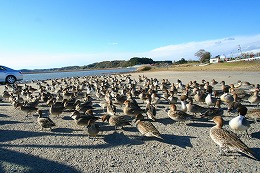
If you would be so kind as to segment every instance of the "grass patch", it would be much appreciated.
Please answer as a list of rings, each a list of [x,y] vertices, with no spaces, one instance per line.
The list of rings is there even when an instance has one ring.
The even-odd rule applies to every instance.
[[[142,66],[138,68],[137,71],[149,71],[153,68],[150,66]]]
[[[151,69],[154,71],[160,71],[164,70],[171,71],[218,71],[222,70],[227,71],[260,71],[260,60],[255,60],[253,61],[245,61],[231,62],[227,62],[212,64],[207,65],[203,66],[198,66],[201,64],[197,63],[192,63],[176,65],[170,65],[167,67],[158,67]]]

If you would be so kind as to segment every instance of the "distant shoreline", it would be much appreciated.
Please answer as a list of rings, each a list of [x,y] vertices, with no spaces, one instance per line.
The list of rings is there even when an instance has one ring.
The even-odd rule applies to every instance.
[[[182,72],[189,71],[260,71],[260,60],[256,60],[254,61],[248,61],[227,63],[223,63],[209,64],[204,66],[200,66],[199,64],[187,63],[189,64],[170,65],[166,67],[162,66],[155,66],[150,70],[147,71],[184,71]],[[23,74],[30,74],[49,73],[69,72],[85,71],[102,70],[110,70],[123,68],[124,67],[120,67],[118,68],[105,68],[85,69],[65,70],[58,70],[54,71],[50,70],[38,70],[26,71],[22,71]],[[137,72],[135,71],[130,72],[132,73]]]
[[[39,70],[27,71],[29,72],[25,71],[22,71],[23,74],[32,74],[47,73],[52,73],[67,72],[74,72],[87,71],[102,70],[111,70],[116,69],[114,70],[119,69],[121,68],[105,68],[103,69],[99,68],[97,69],[83,69],[67,70],[61,70],[53,71],[49,70],[51,71],[45,70]]]

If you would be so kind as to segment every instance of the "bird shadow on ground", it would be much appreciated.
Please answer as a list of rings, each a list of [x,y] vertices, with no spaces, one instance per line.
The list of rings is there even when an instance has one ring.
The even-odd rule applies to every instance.
[[[255,158],[249,156],[244,153],[240,152],[234,153],[231,152],[227,155],[230,156],[243,157],[247,157],[248,159],[252,159],[258,161],[260,161],[259,158],[260,160],[259,154],[260,156],[260,148],[251,148],[251,151],[254,153],[252,154]]]
[[[154,137],[139,136],[135,136],[136,139],[139,139],[139,141],[155,141],[153,140],[167,144],[174,145],[178,146],[182,148],[191,147],[193,147],[192,143],[191,145],[191,140],[189,139],[193,138],[197,138],[196,137],[188,136],[180,136],[168,134],[161,134],[162,139],[161,139]]]
[[[94,115],[95,117],[97,113],[98,115],[101,114],[101,115],[106,113],[106,108],[105,110],[101,109],[94,109],[95,114]]]
[[[61,118],[64,120],[75,120],[69,116],[65,116]]]
[[[115,131],[115,127],[113,126],[103,124],[105,123],[100,123],[100,125],[99,126],[101,131]]]
[[[49,114],[49,110],[42,110],[43,117],[44,116],[50,115]]]
[[[76,130],[69,128],[56,128],[52,129],[52,132],[61,133],[72,133],[74,131],[84,131],[82,130]]]
[[[42,132],[43,133],[37,132],[26,131],[12,130],[1,130],[1,133],[0,142],[3,142],[10,141],[23,138],[32,137],[42,136],[46,135],[50,135],[50,133]]]
[[[114,132],[114,133],[104,136],[104,141],[109,144],[114,146],[125,145],[139,145],[144,144],[144,142],[135,138],[130,138],[127,136],[122,132]]]
[[[163,134],[160,136],[164,139],[163,140],[159,140],[162,142],[167,144],[174,145],[178,146],[182,148],[191,147],[193,147],[192,143],[191,145],[191,140],[192,138],[196,138],[197,137],[187,136],[181,136],[169,134]]]
[[[253,150],[254,155],[259,162],[260,160],[260,148],[251,148],[252,152]],[[249,158],[251,158],[250,156]]]
[[[251,132],[251,137],[256,139],[260,139],[260,131],[252,133]]]
[[[159,105],[155,108],[157,108],[157,110],[165,110],[166,106]],[[168,103],[167,106],[169,105]]]
[[[157,119],[156,121],[162,124],[167,125],[175,123],[175,121],[169,118],[159,118],[161,119]]]
[[[70,166],[63,164],[57,163],[59,162],[49,160],[35,156],[14,151],[7,149],[0,148],[1,155],[0,156],[0,161],[2,162],[6,162],[12,165],[13,165],[14,169],[13,171],[9,170],[7,171],[16,172],[46,172],[51,173],[62,172],[66,172],[81,173],[78,170]],[[0,172],[5,172],[4,165],[2,164],[0,168]],[[18,165],[22,167],[14,166]],[[5,168],[8,169],[10,168]],[[18,169],[20,168],[21,170]]]
[[[130,132],[137,132],[137,131],[136,127],[135,127],[128,125],[129,126],[125,126],[121,128],[122,127],[117,127],[117,130],[116,131],[119,132],[127,131]],[[115,126],[114,128],[114,126],[107,125],[103,125],[105,124],[100,123],[100,130],[103,131],[115,131]]]
[[[249,104],[247,105],[246,106],[246,107],[250,107],[254,108],[258,106],[253,104]]]
[[[46,131],[36,132],[28,131],[10,130],[0,130],[1,134],[0,138],[0,142],[5,142],[19,139],[26,138],[37,137],[49,135],[50,136],[82,136],[82,134],[73,134],[71,133],[72,129],[65,129],[61,128],[61,129],[53,129],[53,131]],[[57,132],[59,133],[54,133]],[[73,131],[75,131],[74,129]]]
[[[121,109],[116,109],[116,114],[122,114],[123,112],[123,110]]]
[[[11,124],[15,124],[22,123],[24,122],[14,121],[0,121],[0,125]]]
[[[137,128],[132,126],[124,126],[122,130],[130,132],[138,132]]]
[[[11,117],[5,114],[0,114],[0,117],[5,117],[3,118]]]
[[[196,122],[190,122],[192,123],[187,123],[187,126],[200,127],[212,127],[213,125],[208,123]]]

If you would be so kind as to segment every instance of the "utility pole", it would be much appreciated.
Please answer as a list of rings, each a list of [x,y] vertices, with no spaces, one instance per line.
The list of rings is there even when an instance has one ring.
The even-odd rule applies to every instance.
[[[238,45],[238,51],[241,55],[240,58],[241,60],[243,56],[242,52],[241,47],[242,46]]]

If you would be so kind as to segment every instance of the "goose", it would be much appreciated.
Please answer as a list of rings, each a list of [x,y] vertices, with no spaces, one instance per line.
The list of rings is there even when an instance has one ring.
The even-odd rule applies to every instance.
[[[28,117],[31,113],[35,113],[38,109],[38,108],[31,106],[27,106],[20,103],[18,103],[17,106],[20,107],[21,110],[26,113],[26,117]]]
[[[228,93],[225,93],[220,96],[221,101],[228,104],[229,103],[233,102],[234,100],[234,99],[232,95]]]
[[[120,105],[121,107],[127,99],[128,98],[124,95],[121,95],[117,93],[115,99],[115,103]]]
[[[116,107],[112,102],[112,100],[110,100],[107,105],[106,107],[107,109],[107,114],[112,116],[115,115],[116,115]]]
[[[207,109],[199,105],[195,104],[193,104],[193,102],[192,98],[189,98],[189,101],[187,105],[186,103],[187,109],[187,111],[191,113],[193,113],[193,115],[195,115],[199,113],[200,114],[201,114],[207,110]]]
[[[205,102],[206,95],[205,95],[204,91],[198,90],[197,90],[195,95],[194,96],[194,100],[197,102]]]
[[[100,131],[100,128],[98,124],[95,123],[97,122],[93,119],[90,119],[87,126],[87,131],[89,135],[89,138],[93,138],[91,137],[95,138]]]
[[[103,122],[107,121],[109,124],[110,125],[115,127],[115,132],[117,129],[117,127],[122,127],[128,125],[130,125],[129,121],[123,116],[117,116],[103,115],[101,118]]]
[[[257,123],[257,119],[260,119],[260,109],[259,108],[256,108],[248,110],[247,114],[246,115],[247,118],[253,119],[255,123]]]
[[[229,91],[230,87],[229,85],[226,85],[225,81],[222,81],[221,84],[221,88],[224,93]]]
[[[44,117],[42,114],[42,110],[38,110],[38,116],[37,121],[40,126],[41,126],[41,130],[43,130],[43,128],[50,128],[48,129],[52,130],[52,127],[56,126],[54,122],[48,117]]]
[[[209,90],[207,95],[205,99],[205,104],[206,102],[207,106],[215,106],[217,101],[217,98],[213,97],[212,96],[212,90]]]
[[[78,111],[74,111],[71,115],[71,118],[73,118],[75,123],[77,124],[75,125],[83,126],[87,126],[89,125],[89,121],[91,120],[95,121],[99,119],[99,118],[94,116],[91,114],[82,114]]]
[[[161,99],[157,93],[153,92],[151,95],[151,104],[155,105],[160,103],[161,101]]]
[[[249,136],[247,131],[250,127],[250,123],[248,121],[245,117],[246,113],[247,115],[247,111],[248,109],[244,106],[240,107],[239,106],[238,111],[239,115],[229,121],[229,125],[232,130],[239,131],[246,131],[246,134]]]
[[[182,111],[178,111],[175,104],[171,104],[167,114],[169,118],[171,118],[173,120],[179,122],[177,123],[183,122],[189,120],[191,120],[193,117],[190,115]]]
[[[62,115],[64,108],[64,106],[57,106],[54,104],[53,106],[52,104],[49,110],[50,114],[54,115],[58,118],[61,113]]]
[[[181,109],[183,112],[187,112],[187,105],[185,100],[181,100]]]
[[[124,114],[125,114],[131,117],[135,117],[137,115],[142,113],[142,111],[140,107],[138,105],[132,104],[131,103],[129,100],[127,100],[124,102],[125,106],[123,109]]]
[[[146,105],[146,114],[148,118],[154,121],[156,120],[155,115],[156,117],[156,109],[154,105],[150,103],[152,102],[148,101]]]
[[[167,100],[169,103],[169,104],[173,103],[176,104],[178,100],[178,98],[174,96],[174,92],[172,91],[171,90],[167,99]]]
[[[138,117],[137,115],[136,119],[133,120],[134,124],[140,133],[145,136],[150,137],[155,137],[160,139],[164,139],[161,136],[160,132],[157,129],[150,121],[146,121],[138,118]]]
[[[258,108],[260,101],[260,96],[258,95],[259,91],[257,90],[255,90],[252,96],[249,97],[248,100],[251,104],[256,104]]]
[[[238,108],[243,106],[242,103],[239,102],[237,98],[237,94],[233,94],[234,101],[232,102],[227,103],[228,112],[236,112]]]
[[[233,94],[233,95],[236,94],[237,95],[237,99],[243,99],[247,98],[248,100],[249,95],[244,89],[240,88],[236,88],[234,85],[234,84],[229,85],[232,87],[229,89],[229,92]]]
[[[239,139],[237,135],[232,132],[222,128],[223,126],[223,120],[221,116],[215,116],[212,120],[216,125],[211,128],[210,131],[210,136],[213,141],[218,145],[219,145],[220,155],[225,155],[225,151],[236,151],[241,152],[247,155],[252,158],[256,159],[251,149]]]
[[[219,83],[214,79],[211,80],[211,85],[217,85]]]

